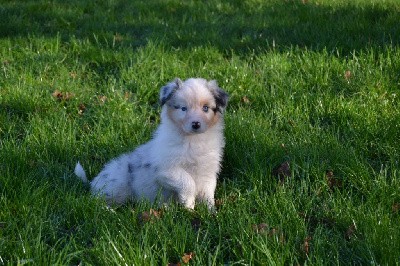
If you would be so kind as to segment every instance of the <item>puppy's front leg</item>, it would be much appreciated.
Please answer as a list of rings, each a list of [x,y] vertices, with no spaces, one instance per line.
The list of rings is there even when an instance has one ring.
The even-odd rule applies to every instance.
[[[157,181],[159,185],[166,189],[174,191],[177,195],[180,203],[184,205],[185,207],[190,209],[194,209],[195,204],[196,190],[196,185],[193,179],[187,172],[182,169],[174,169],[174,170],[167,172],[162,173],[158,178]]]
[[[215,204],[214,195],[217,181],[215,176],[211,176],[211,177],[198,178],[202,181],[201,182],[197,184],[197,194],[198,200],[199,200],[205,203],[210,211],[214,211],[215,209]]]

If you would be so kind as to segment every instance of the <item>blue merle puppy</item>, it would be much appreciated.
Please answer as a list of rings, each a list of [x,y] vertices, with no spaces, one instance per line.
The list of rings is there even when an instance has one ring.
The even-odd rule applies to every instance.
[[[104,197],[108,203],[123,203],[130,199],[137,200],[146,199],[153,203],[156,199],[164,203],[175,200],[182,204],[189,209],[193,209],[196,201],[205,202],[210,209],[214,209],[214,197],[217,181],[217,176],[220,170],[225,142],[223,131],[224,127],[223,115],[228,102],[228,94],[220,88],[215,80],[208,81],[201,78],[193,78],[183,81],[177,78],[160,89],[160,99],[162,107],[161,116],[161,122],[150,141],[138,147],[134,151],[120,156],[106,164],[104,168],[90,183],[92,193]],[[87,183],[86,174],[79,162],[75,168],[75,174]]]

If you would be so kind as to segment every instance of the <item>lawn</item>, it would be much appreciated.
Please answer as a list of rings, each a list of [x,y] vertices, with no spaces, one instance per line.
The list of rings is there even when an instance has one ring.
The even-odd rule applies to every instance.
[[[146,1],[124,0],[92,1],[30,0],[22,1],[0,0],[0,265],[344,265],[400,265],[400,4],[398,0],[256,0],[204,1],[152,0]],[[79,160],[87,171],[89,178],[93,178],[110,159],[147,141],[159,122],[159,88],[175,78],[203,77],[216,80],[230,95],[225,121],[226,148],[216,193],[217,212],[213,214],[200,204],[193,213],[176,204],[163,210],[146,202],[136,202],[109,208],[102,199],[91,197],[88,188],[73,175],[74,164]]]

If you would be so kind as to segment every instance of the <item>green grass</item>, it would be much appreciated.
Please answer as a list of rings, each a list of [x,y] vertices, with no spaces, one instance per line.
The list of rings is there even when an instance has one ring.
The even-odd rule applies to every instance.
[[[400,5],[397,0],[241,1],[144,1],[26,1],[2,1],[0,5],[0,265],[164,265],[181,262],[185,253],[195,253],[189,265],[324,265],[328,264],[395,265],[400,263]],[[94,177],[108,160],[148,140],[159,122],[158,89],[174,78],[202,77],[216,80],[231,96],[226,115],[226,150],[216,195],[218,202],[218,214],[209,214],[204,206],[200,206],[192,213],[175,204],[148,221],[142,216],[156,207],[144,202],[108,209],[102,200],[90,196],[88,189],[74,177],[73,169],[77,160],[82,162],[90,177]],[[290,164],[290,174],[280,183],[273,170],[287,160]],[[333,171],[334,179],[328,179],[326,171]]]

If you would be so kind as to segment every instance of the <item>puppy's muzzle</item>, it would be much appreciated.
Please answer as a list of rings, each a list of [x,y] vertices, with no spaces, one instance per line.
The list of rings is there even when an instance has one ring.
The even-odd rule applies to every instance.
[[[193,130],[197,130],[201,127],[201,123],[198,121],[193,121],[192,124],[192,128]]]

